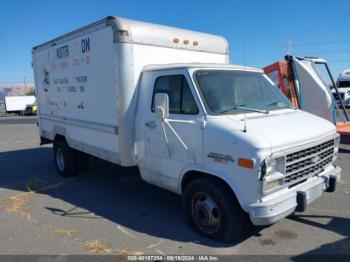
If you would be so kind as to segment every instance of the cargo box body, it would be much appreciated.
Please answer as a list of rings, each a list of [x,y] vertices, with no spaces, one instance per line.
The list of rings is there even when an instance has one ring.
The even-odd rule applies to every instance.
[[[133,158],[134,142],[134,130],[135,112],[138,102],[138,83],[145,66],[155,64],[188,63],[196,62],[215,63],[228,63],[228,48],[226,40],[221,37],[179,29],[124,19],[116,17],[109,17],[95,23],[33,48],[32,52],[36,91],[39,110],[39,125],[41,137],[53,141],[57,135],[65,137],[70,147],[109,161],[125,166],[132,166],[137,164]]]

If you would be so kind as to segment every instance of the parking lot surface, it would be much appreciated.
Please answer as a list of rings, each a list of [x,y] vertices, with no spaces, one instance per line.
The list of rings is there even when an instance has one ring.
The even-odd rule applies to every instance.
[[[350,145],[342,144],[337,164],[342,168],[342,178],[335,193],[326,193],[316,201],[303,213],[297,213],[271,226],[265,227],[254,227],[248,223],[245,234],[237,242],[228,245],[209,240],[193,232],[187,225],[183,217],[181,197],[141,181],[137,168],[123,168],[98,160],[91,159],[89,171],[73,178],[60,178],[55,170],[51,145],[39,146],[39,137],[35,118],[10,117],[0,119],[0,254],[117,254],[130,255],[153,254],[159,255],[176,254],[192,254],[196,255],[207,254],[223,255],[230,254],[286,254],[295,257],[304,254],[350,254]]]

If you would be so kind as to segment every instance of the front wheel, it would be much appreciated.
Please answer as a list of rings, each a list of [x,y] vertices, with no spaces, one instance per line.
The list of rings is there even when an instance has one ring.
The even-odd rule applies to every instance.
[[[212,239],[223,242],[232,242],[238,238],[243,228],[243,212],[231,190],[225,185],[213,179],[198,178],[192,181],[185,189],[183,200],[184,212],[187,220],[194,230]]]

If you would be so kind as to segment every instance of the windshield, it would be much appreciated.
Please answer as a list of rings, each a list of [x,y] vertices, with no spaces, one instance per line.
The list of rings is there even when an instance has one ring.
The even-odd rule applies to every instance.
[[[251,112],[255,112],[268,113],[269,111],[287,108],[293,108],[293,106],[290,102],[280,91],[267,76],[261,73],[253,72],[247,72],[228,70],[202,70],[195,72],[195,79],[199,87],[201,93],[209,110],[214,114],[229,114]]]
[[[350,80],[346,81],[339,81],[338,83],[338,87],[341,88],[349,88],[350,86]]]

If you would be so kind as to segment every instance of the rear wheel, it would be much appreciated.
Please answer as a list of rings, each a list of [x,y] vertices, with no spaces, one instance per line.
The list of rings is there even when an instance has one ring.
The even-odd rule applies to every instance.
[[[192,181],[185,189],[183,199],[184,213],[189,223],[195,231],[215,240],[223,242],[231,242],[238,238],[243,228],[243,212],[234,195],[227,186],[213,179],[199,178]]]
[[[78,172],[78,156],[77,151],[69,147],[65,140],[58,140],[60,141],[55,141],[53,145],[54,155],[55,165],[58,172],[61,176],[66,177],[70,177],[75,176]]]

